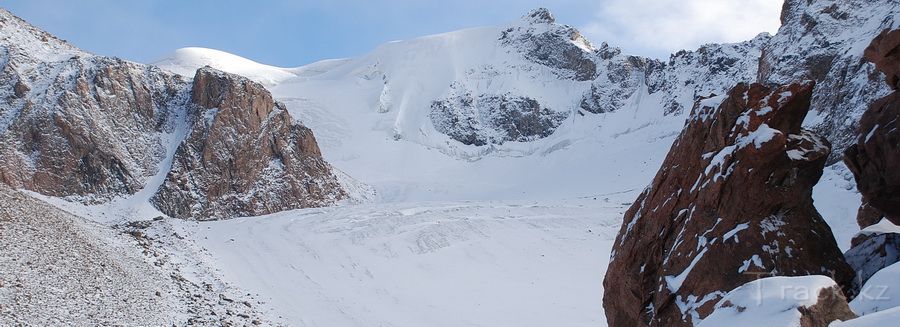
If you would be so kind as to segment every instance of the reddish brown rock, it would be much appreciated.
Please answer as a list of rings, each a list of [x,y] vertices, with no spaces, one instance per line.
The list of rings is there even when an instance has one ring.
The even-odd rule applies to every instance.
[[[711,313],[717,301],[727,292],[763,275],[799,276],[820,274],[830,276],[847,290],[854,275],[837,246],[830,229],[814,207],[811,195],[813,186],[818,182],[830,150],[828,142],[800,127],[809,108],[813,82],[776,87],[739,84],[726,95],[699,101],[652,183],[627,212],[615,244],[605,281],[604,307],[610,326],[689,326]]]
[[[900,29],[895,30],[885,30],[871,42],[864,52],[864,58],[869,61],[875,64],[877,69],[885,74],[886,81],[892,89],[897,90],[900,86]]]
[[[180,77],[157,69],[113,58],[95,57],[74,57],[66,61],[41,64],[28,78],[41,87],[32,89],[22,81],[27,76],[21,76],[16,68],[29,64],[24,56],[12,56],[0,72],[0,81],[10,81],[13,89],[12,95],[0,107],[0,113],[9,118],[7,127],[0,123],[0,182],[52,196],[59,196],[90,203],[102,202],[114,196],[133,194],[142,188],[147,177],[156,173],[165,154],[162,135],[172,131],[177,109],[183,106],[180,96],[189,85]]]
[[[204,67],[198,70],[194,78],[191,99],[197,110],[193,117],[191,130],[176,152],[172,168],[152,202],[163,212],[173,217],[208,220],[245,216],[257,216],[291,209],[324,206],[348,197],[330,167],[323,159],[311,130],[293,121],[283,105],[274,101],[270,93],[261,85],[239,76]]]
[[[900,168],[900,132],[897,120],[900,115],[900,92],[896,91],[874,102],[862,116],[859,123],[857,143],[850,146],[844,154],[844,161],[855,176],[857,186],[863,197],[863,202],[857,219],[861,229],[874,224],[885,218],[900,226]],[[898,86],[898,77],[900,73],[900,30],[884,32],[873,40],[869,47],[865,50],[865,58],[874,63],[878,69],[885,73],[889,86],[896,90]]]

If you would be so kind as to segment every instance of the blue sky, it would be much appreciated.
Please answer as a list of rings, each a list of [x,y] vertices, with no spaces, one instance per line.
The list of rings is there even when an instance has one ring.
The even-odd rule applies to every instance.
[[[780,0],[488,0],[433,1],[429,0],[332,0],[328,1],[248,0],[152,0],[134,1],[112,0],[0,0],[0,5],[30,22],[86,50],[103,55],[117,56],[139,62],[152,62],[181,47],[196,46],[218,49],[277,66],[297,66],[323,59],[359,56],[387,41],[406,39],[469,27],[501,24],[512,21],[534,8],[547,6],[555,15],[558,22],[578,27],[594,43],[605,41],[623,48],[624,52],[663,58],[680,48],[694,48],[706,42],[732,42],[748,39],[762,31],[776,32]]]

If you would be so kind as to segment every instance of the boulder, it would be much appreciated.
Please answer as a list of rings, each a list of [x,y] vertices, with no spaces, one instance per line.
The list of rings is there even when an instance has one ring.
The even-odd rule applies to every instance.
[[[325,206],[346,198],[347,194],[339,183],[330,166],[322,157],[312,131],[299,123],[295,123],[283,105],[274,101],[270,93],[260,84],[243,77],[205,67],[198,70],[194,78],[191,93],[191,101],[196,110],[192,118],[190,131],[176,151],[172,167],[158,191],[151,200],[162,212],[173,217],[203,220],[221,219],[242,216],[258,216],[292,209]]]
[[[887,84],[894,90],[900,89],[900,29],[894,30],[885,29],[882,33],[872,40],[870,44],[864,51],[864,58],[869,61],[875,64],[876,68],[885,74]]]
[[[844,260],[829,227],[813,206],[812,189],[821,176],[830,148],[827,141],[800,127],[809,109],[814,82],[806,82],[780,86],[738,84],[728,94],[706,98],[696,103],[684,129],[676,140],[652,183],[638,198],[625,215],[621,229],[616,239],[605,281],[604,307],[611,326],[691,326],[712,312],[716,304],[727,292],[762,276],[791,276],[824,275],[831,277],[847,292],[851,292],[853,272]]]
[[[857,275],[854,281],[854,287],[860,288],[876,273],[882,269],[900,261],[900,226],[895,225],[885,218],[879,223],[869,226],[859,232],[852,240],[852,247],[844,255],[849,265],[853,268]]]

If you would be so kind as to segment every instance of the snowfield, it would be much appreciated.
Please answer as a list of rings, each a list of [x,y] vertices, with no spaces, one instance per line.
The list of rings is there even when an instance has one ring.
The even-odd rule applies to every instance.
[[[467,89],[482,93],[526,92],[557,108],[576,108],[580,93],[589,83],[560,80],[549,71],[481,76],[473,72],[532,65],[496,46],[498,28],[484,27],[389,43],[360,58],[325,61],[298,68],[275,68],[213,50],[194,48],[179,51],[155,64],[189,76],[203,64],[234,73],[253,72],[248,76],[267,85],[279,101],[285,103],[294,118],[313,129],[325,158],[336,167],[378,191],[373,204],[293,211],[267,216],[206,223],[171,222],[209,255],[204,260],[230,283],[259,295],[290,325],[311,326],[603,326],[602,281],[622,214],[654,175],[684,123],[686,114],[663,116],[661,97],[641,88],[624,101],[623,109],[610,113],[581,115],[573,111],[551,136],[528,143],[511,142],[480,147],[463,145],[438,132],[428,119],[431,101],[445,97],[448,86],[463,80]],[[854,219],[859,200],[852,177],[842,164],[828,168],[815,193],[815,200],[844,250],[857,230]]]
[[[226,281],[258,293],[291,325],[312,326],[604,326],[606,321],[602,309],[602,278],[624,205],[592,198],[555,203],[551,205],[532,202],[439,202],[373,205],[301,210],[266,216],[211,223],[172,222],[208,253],[208,263],[218,268]]]
[[[428,100],[441,94],[393,94],[383,76],[398,76],[405,84],[420,81],[408,75],[445,62],[474,66],[469,57],[433,58],[444,47],[473,49],[453,43],[484,33],[484,28],[388,44],[362,59],[328,61],[282,71],[296,75],[269,86],[276,98],[286,104],[293,117],[313,129],[325,156],[335,167],[374,187],[378,192],[373,204],[293,211],[267,216],[206,223],[171,222],[208,255],[204,260],[232,284],[257,294],[290,325],[306,326],[604,326],[602,279],[623,213],[652,178],[684,123],[685,115],[663,116],[659,97],[641,89],[626,101],[627,105],[618,112],[570,116],[552,136],[532,142],[476,147],[462,145],[433,130],[426,118]],[[847,249],[857,229],[854,219],[859,200],[852,177],[842,164],[829,167],[815,192],[816,203],[833,229],[842,248]],[[195,57],[214,57],[217,52],[194,49],[183,59],[179,52],[162,62],[192,62],[196,68],[204,62]],[[404,90],[441,89],[436,80],[462,68],[444,68],[420,85],[403,85]],[[252,70],[255,64],[248,60],[241,67],[215,66],[233,72]],[[265,82],[280,79],[281,73],[257,80]],[[541,90],[562,99],[572,95]],[[236,60],[212,58],[212,65]],[[519,88],[515,81],[506,81],[506,87]],[[524,79],[519,84],[547,83]],[[412,50],[425,46],[426,54]],[[192,73],[181,64],[181,72]]]
[[[664,116],[662,92],[651,95],[646,86],[637,88],[616,112],[586,114],[578,109],[583,93],[591,89],[591,82],[560,78],[555,70],[528,61],[497,45],[501,27],[483,27],[385,44],[362,58],[324,61],[297,68],[277,68],[213,49],[183,48],[153,64],[188,77],[205,65],[251,78],[265,85],[288,109],[294,119],[313,129],[325,159],[340,171],[376,190],[367,203],[348,203],[338,207],[296,210],[266,216],[200,223],[164,218],[145,231],[182,269],[214,273],[216,285],[257,300],[252,307],[273,322],[294,326],[350,327],[355,326],[605,326],[602,285],[613,242],[625,211],[654,176],[690,111]],[[453,96],[451,85],[478,94],[527,94],[556,111],[569,114],[550,136],[529,142],[508,142],[481,146],[465,145],[438,131],[430,118],[433,101]],[[842,249],[850,248],[850,240],[858,231],[854,219],[859,201],[852,175],[840,164],[828,167],[814,194],[817,207],[831,226]],[[166,173],[165,168],[149,180],[146,191],[99,206],[87,206],[30,193],[69,212],[109,226],[154,218],[160,215],[147,201]],[[579,49],[591,49],[581,38],[572,41]],[[169,166],[175,149],[169,149],[163,167]],[[184,138],[181,127],[168,138]]]

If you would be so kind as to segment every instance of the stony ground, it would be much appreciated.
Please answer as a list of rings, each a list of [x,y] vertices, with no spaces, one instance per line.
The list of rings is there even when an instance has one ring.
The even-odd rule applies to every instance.
[[[198,263],[180,253],[161,250],[177,243],[178,237],[154,238],[145,233],[155,222],[132,223],[126,226],[112,228],[86,221],[19,192],[0,186],[0,326],[106,325],[127,326],[217,325],[234,326],[261,324],[272,325],[253,307],[256,303],[247,295],[241,295],[202,269]]]

